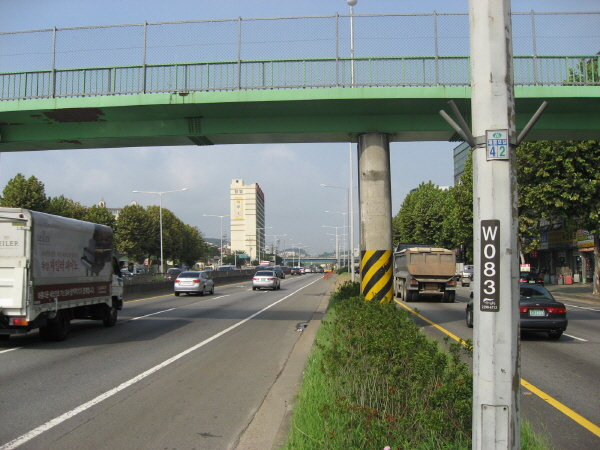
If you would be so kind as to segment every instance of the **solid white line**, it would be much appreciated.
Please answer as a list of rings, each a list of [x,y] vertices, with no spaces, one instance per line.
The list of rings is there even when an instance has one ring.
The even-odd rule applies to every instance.
[[[127,388],[196,350],[249,321],[263,312],[282,302],[296,293],[320,280],[319,278],[253,314],[248,317],[188,349],[170,358],[148,370],[74,409],[63,414],[11,441],[0,447],[0,450],[12,450],[67,420],[71,418]]]
[[[588,340],[580,338],[564,333],[563,332],[564,336],[567,336],[574,339],[585,342],[588,342]]]

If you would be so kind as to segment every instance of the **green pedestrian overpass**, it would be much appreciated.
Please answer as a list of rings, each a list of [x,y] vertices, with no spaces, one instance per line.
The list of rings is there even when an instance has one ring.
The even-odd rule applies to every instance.
[[[336,16],[157,23],[0,33],[0,151],[187,145],[326,142],[355,142],[361,133],[386,133],[391,141],[444,141],[461,140],[439,114],[452,99],[470,123],[470,75],[468,14],[354,16],[355,51],[350,53],[349,16]],[[544,100],[550,105],[527,139],[600,140],[600,76],[598,72],[600,13],[513,13],[514,79],[518,130],[522,128]]]

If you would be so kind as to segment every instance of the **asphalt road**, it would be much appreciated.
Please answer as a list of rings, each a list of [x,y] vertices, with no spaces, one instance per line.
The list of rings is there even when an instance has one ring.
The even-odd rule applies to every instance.
[[[100,322],[74,321],[69,339],[64,342],[53,343],[41,342],[37,331],[0,343],[0,385],[3,391],[0,406],[0,449],[144,449],[230,449],[234,447],[280,374],[301,334],[296,329],[298,323],[310,320],[331,282],[316,274],[285,278],[279,291],[252,291],[248,282],[216,288],[214,296],[163,296],[126,302],[115,328],[105,329]]]
[[[549,340],[545,333],[521,333],[521,376],[529,385],[521,386],[521,414],[529,420],[536,431],[546,435],[557,450],[600,449],[600,358],[600,304],[581,299],[557,297],[567,305],[569,324],[568,329],[558,341]],[[419,314],[445,330],[464,340],[472,338],[472,329],[467,328],[465,321],[465,309],[469,294],[469,288],[458,288],[456,303],[448,304],[430,300],[403,304],[412,309],[418,309]],[[446,333],[423,320],[416,318],[427,334],[441,340]]]

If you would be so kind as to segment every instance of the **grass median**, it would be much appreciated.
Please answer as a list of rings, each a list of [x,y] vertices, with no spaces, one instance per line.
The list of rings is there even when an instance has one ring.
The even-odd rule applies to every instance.
[[[305,370],[302,386],[296,400],[286,450],[329,449],[428,449],[471,449],[472,376],[467,365],[460,360],[462,355],[471,351],[457,343],[446,343],[447,349],[441,349],[439,343],[425,336],[406,311],[397,309],[393,303],[380,305],[376,302],[366,302],[359,294],[359,284],[347,282],[339,286],[331,297],[327,317],[318,333],[316,343]],[[549,449],[548,443],[534,434],[526,422],[522,428],[521,449],[534,450]]]

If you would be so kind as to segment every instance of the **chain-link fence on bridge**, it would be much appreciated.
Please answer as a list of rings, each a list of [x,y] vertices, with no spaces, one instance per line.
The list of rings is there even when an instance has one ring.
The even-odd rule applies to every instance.
[[[470,86],[468,14],[446,13],[396,15],[346,15],[129,24],[125,25],[69,28],[0,33],[0,100],[55,97],[201,91],[369,86]],[[600,47],[600,12],[580,13],[531,13],[512,14],[515,85],[600,85],[598,66]],[[351,57],[350,20],[354,20],[354,56]]]

